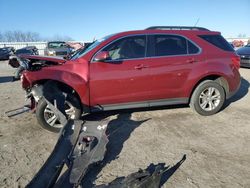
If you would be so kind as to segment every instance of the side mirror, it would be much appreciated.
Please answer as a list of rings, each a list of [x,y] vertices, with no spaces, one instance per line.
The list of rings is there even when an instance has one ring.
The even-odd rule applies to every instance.
[[[109,53],[106,51],[102,51],[98,53],[97,53],[94,58],[94,61],[98,61],[99,62],[107,60],[110,58]]]

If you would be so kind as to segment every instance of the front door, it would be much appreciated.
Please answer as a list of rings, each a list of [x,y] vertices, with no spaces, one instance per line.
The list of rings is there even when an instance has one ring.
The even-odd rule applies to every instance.
[[[151,87],[148,83],[150,78],[149,77],[149,68],[148,61],[149,60],[145,59],[146,53],[146,35],[141,35],[137,36],[130,36],[119,39],[105,47],[100,51],[108,51],[110,58],[103,62],[96,62],[94,61],[90,63],[90,103],[91,107],[115,106],[113,108],[119,108],[118,104],[119,105],[135,105],[135,103],[143,103],[149,99]]]

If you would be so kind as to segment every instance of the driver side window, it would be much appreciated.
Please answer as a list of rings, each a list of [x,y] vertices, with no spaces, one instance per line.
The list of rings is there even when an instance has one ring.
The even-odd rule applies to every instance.
[[[123,38],[116,41],[112,43],[103,49],[102,51],[106,51],[109,53],[110,59],[111,60],[131,59],[136,58],[141,58],[145,57],[146,45],[146,36],[144,35],[142,36],[135,36]]]

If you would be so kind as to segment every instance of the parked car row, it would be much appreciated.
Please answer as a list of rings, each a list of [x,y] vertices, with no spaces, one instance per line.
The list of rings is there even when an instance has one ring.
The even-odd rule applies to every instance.
[[[84,47],[82,43],[77,42],[73,42],[55,41],[51,41],[46,44],[46,48],[44,50],[44,55],[47,56],[59,56],[64,58],[68,58],[71,55],[76,51]],[[35,46],[28,46],[23,48],[15,50],[13,47],[8,47],[0,48],[0,60],[8,60],[10,56],[15,55],[20,55],[24,54],[29,55],[39,55],[38,50]]]
[[[0,60],[7,60],[11,57],[10,56],[16,55],[20,55],[24,54],[29,55],[39,55],[38,50],[35,46],[29,46],[16,50],[12,47],[8,47],[0,48]]]

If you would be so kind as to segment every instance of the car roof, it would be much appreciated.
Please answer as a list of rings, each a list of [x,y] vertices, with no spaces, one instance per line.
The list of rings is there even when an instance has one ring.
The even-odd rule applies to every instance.
[[[145,34],[169,34],[186,35],[190,34],[199,35],[212,35],[212,34],[216,35],[221,34],[221,33],[217,31],[201,30],[189,30],[171,29],[146,29],[144,30],[136,30],[128,31],[117,33],[113,36],[124,36],[128,35]]]

